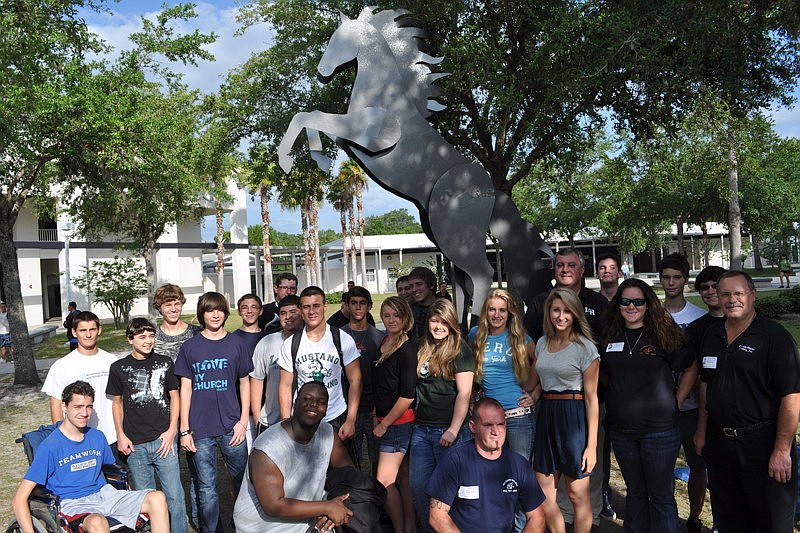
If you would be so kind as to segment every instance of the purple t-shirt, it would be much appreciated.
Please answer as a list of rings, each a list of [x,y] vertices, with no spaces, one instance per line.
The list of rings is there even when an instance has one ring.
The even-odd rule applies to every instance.
[[[193,384],[189,417],[189,422],[195,439],[221,436],[230,432],[241,417],[241,407],[238,390],[240,378],[246,378],[253,369],[252,358],[247,346],[239,337],[229,334],[218,340],[209,340],[201,334],[189,339],[181,345],[175,365],[174,375],[191,379]]]

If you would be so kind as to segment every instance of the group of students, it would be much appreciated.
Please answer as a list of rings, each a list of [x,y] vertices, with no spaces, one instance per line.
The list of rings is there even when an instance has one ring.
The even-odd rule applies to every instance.
[[[275,282],[276,303],[263,306],[257,295],[244,295],[237,304],[243,327],[229,334],[224,328],[229,312],[227,300],[219,293],[202,294],[197,305],[198,328],[180,320],[185,297],[178,286],[165,284],[155,294],[155,305],[165,320],[159,327],[137,317],[126,328],[132,354],[119,360],[95,346],[101,327],[93,313],[81,312],[72,321],[78,348],[53,366],[42,390],[50,395],[53,422],[64,419],[67,429],[88,425],[99,429],[115,454],[127,457],[134,489],[155,490],[154,469],[169,506],[170,530],[188,530],[177,449],[185,450],[190,474],[191,516],[202,532],[221,531],[216,452],[219,448],[230,475],[235,502],[234,523],[239,531],[304,531],[309,527],[328,529],[346,522],[351,514],[341,504],[287,505],[287,501],[321,500],[326,467],[360,462],[363,442],[376,478],[386,489],[385,509],[397,533],[438,530],[539,531],[564,532],[566,528],[557,486],[563,478],[575,533],[589,533],[599,508],[590,485],[602,466],[603,427],[607,431],[627,486],[626,532],[679,532],[672,474],[682,441],[679,408],[698,386],[698,340],[721,319],[698,321],[684,333],[678,313],[671,315],[648,284],[638,279],[601,283],[605,298],[583,286],[583,258],[576,249],[560,250],[555,261],[556,287],[533,302],[524,317],[513,296],[503,288],[490,290],[474,327],[463,337],[452,301],[435,294],[436,275],[420,267],[398,282],[398,295],[384,299],[379,312],[385,335],[368,323],[372,297],[364,287],[350,287],[345,300],[348,322],[341,330],[325,322],[325,293],[309,286],[297,297],[297,277],[282,273]],[[513,460],[532,465],[535,480],[513,464],[501,487],[483,486],[499,468],[490,442],[505,442]],[[95,397],[80,419],[68,416],[72,398],[63,395],[78,379],[94,386]],[[458,457],[469,457],[469,464],[489,460],[466,486],[456,476]],[[720,272],[705,270],[698,278],[699,287],[716,286]],[[667,277],[675,269],[686,279],[678,283],[681,294],[688,280],[688,264],[674,269],[665,257]],[[39,464],[25,476],[29,482],[48,482]],[[695,438],[697,412],[683,433]],[[15,512],[21,507],[29,483],[15,497]],[[334,431],[317,432],[320,421]],[[278,465],[295,465],[291,474]],[[470,410],[477,401],[483,415]],[[323,384],[316,393],[308,384]]]

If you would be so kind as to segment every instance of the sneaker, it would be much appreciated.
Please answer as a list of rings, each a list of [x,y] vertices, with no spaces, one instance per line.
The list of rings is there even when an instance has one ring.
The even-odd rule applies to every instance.
[[[689,517],[686,523],[686,529],[687,533],[702,533],[702,524],[701,520],[697,518]]]
[[[608,494],[604,493],[603,496],[603,504],[599,514],[602,517],[609,520],[615,520],[617,516],[615,511],[610,501]]]

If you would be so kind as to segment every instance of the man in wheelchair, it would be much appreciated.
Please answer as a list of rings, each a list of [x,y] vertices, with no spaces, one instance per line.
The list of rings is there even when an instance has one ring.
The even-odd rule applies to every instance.
[[[64,420],[38,447],[32,463],[24,477],[13,500],[13,509],[22,533],[35,533],[29,505],[29,498],[38,483],[60,498],[62,513],[69,516],[89,513],[83,521],[83,530],[92,533],[107,533],[109,529],[108,517],[113,518],[131,529],[135,528],[139,513],[149,514],[151,531],[155,533],[169,532],[169,513],[163,492],[150,490],[132,491],[120,491],[107,484],[102,472],[103,465],[114,463],[114,457],[105,437],[100,431],[86,426],[92,414],[95,392],[91,385],[83,381],[77,381],[64,388],[62,395]]]

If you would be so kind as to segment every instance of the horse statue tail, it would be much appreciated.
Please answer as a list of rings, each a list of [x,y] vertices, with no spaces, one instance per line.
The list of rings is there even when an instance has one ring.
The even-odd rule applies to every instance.
[[[499,240],[503,251],[503,260],[506,276],[515,291],[528,306],[534,296],[550,288],[550,271],[546,268],[540,253],[552,258],[554,254],[542,237],[540,229],[523,219],[511,197],[500,190],[496,190],[494,206],[489,225],[492,235]]]

